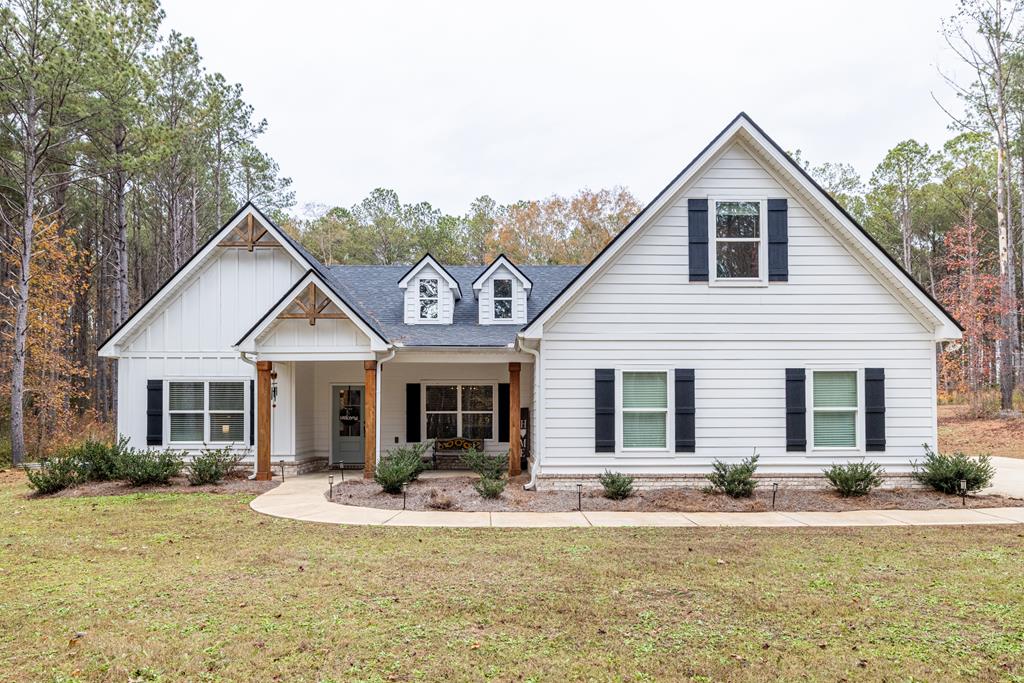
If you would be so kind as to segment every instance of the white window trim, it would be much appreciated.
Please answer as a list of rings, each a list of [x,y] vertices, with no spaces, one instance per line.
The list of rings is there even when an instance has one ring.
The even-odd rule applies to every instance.
[[[708,198],[708,240],[709,286],[734,287],[768,287],[767,232],[767,197],[720,196]],[[717,278],[717,229],[716,224],[717,204],[722,202],[759,202],[759,231],[758,268],[759,278]],[[723,242],[736,241],[754,241],[748,238],[722,238]]]
[[[515,283],[513,278],[509,277],[496,277],[492,280],[491,289],[492,289],[491,316],[494,321],[508,322],[512,323],[515,319],[514,303],[515,299]],[[508,281],[510,291],[508,297],[497,297],[495,285],[499,281]],[[509,317],[497,317],[496,305],[498,301],[509,301]]]
[[[505,443],[498,441],[498,383],[489,381],[457,380],[446,381],[438,380],[432,380],[421,384],[421,430],[424,440],[432,438],[427,436],[427,413],[456,413],[457,436],[451,438],[462,438],[463,421],[462,416],[464,412],[470,414],[486,414],[487,411],[463,411],[461,407],[462,403],[462,386],[492,386],[492,416],[491,439],[484,439],[484,443]],[[428,411],[426,399],[427,386],[457,386],[456,411]]]
[[[864,431],[864,411],[863,368],[847,366],[806,366],[807,381],[806,394],[807,400],[806,431],[811,451],[831,453],[864,453],[865,436]],[[814,444],[814,415],[816,411],[827,412],[851,412],[845,408],[826,408],[814,409],[813,389],[814,377],[814,372],[854,372],[856,377],[857,405],[855,415],[855,429],[856,445],[852,447],[819,447]]]
[[[616,453],[668,453],[673,452],[675,420],[671,418],[675,412],[673,384],[674,369],[661,366],[622,366],[615,368],[615,435]],[[658,372],[666,374],[666,406],[665,410],[666,428],[666,442],[664,448],[653,448],[641,447],[625,448],[624,443],[623,414],[623,372],[627,373],[638,372]],[[661,409],[630,409],[629,412],[661,412]]]
[[[218,448],[249,449],[250,419],[250,406],[253,398],[250,394],[250,378],[232,377],[176,377],[163,379],[163,444],[189,449],[214,447]],[[171,441],[170,414],[194,414],[202,412],[203,418],[203,433],[207,440],[210,436],[210,413],[243,413],[243,438],[239,441],[214,441],[210,440],[192,441]],[[194,410],[171,411],[169,407],[170,391],[169,387],[170,383],[202,383],[204,402],[202,411]],[[210,383],[243,383],[243,410],[209,410],[210,401],[209,397]]]
[[[439,321],[441,318],[441,299],[440,278],[436,277],[427,277],[417,279],[416,286],[417,290],[417,319],[423,321]],[[433,301],[437,304],[435,309],[436,315],[433,317],[424,317],[422,314],[422,304],[425,302]],[[421,287],[422,283],[432,281],[435,283],[435,297],[423,297]]]

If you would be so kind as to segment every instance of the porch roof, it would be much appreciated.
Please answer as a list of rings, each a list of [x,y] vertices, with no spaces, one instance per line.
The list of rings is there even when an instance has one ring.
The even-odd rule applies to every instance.
[[[408,325],[404,323],[404,293],[395,283],[409,270],[409,265],[337,265],[321,267],[321,271],[345,302],[374,324],[390,342],[407,346],[454,347],[503,347],[513,343],[521,325],[479,325],[478,302],[475,297],[465,297],[454,302],[453,324],[449,325]],[[529,301],[529,322],[582,270],[582,266],[549,265],[545,266],[516,266],[534,284]],[[446,271],[457,280],[463,291],[472,291],[472,284],[489,266],[447,266]]]

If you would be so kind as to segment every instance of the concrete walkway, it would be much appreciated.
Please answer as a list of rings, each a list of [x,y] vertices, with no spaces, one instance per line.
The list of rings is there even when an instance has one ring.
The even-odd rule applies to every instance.
[[[433,527],[656,527],[794,527],[936,525],[979,525],[1024,523],[1024,507],[973,509],[901,510],[873,510],[838,512],[630,512],[604,511],[562,512],[498,512],[406,511],[341,505],[328,501],[324,495],[328,487],[325,473],[317,473],[290,478],[277,487],[255,498],[251,504],[252,509],[262,514],[305,521],[337,524]],[[1024,468],[1019,484],[1010,495],[1024,498]],[[1006,486],[1014,486],[1014,474],[1006,478]]]
[[[1018,498],[1024,498],[1024,458],[992,457],[992,462],[996,468],[996,473],[992,485],[981,493]]]

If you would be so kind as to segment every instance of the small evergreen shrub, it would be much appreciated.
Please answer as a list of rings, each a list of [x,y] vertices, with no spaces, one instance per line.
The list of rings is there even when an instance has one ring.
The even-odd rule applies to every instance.
[[[487,477],[482,477],[473,483],[474,488],[484,499],[494,499],[499,497],[504,490],[507,484],[507,480]]]
[[[62,453],[43,461],[38,469],[25,469],[30,484],[39,494],[46,495],[55,493],[84,481],[81,471],[80,463],[74,455]]]
[[[394,494],[401,493],[406,484],[412,481],[418,473],[419,463],[413,464],[408,456],[396,455],[389,452],[378,461],[374,474],[374,481],[380,485],[385,493]]]
[[[428,468],[428,464],[424,461],[423,456],[429,446],[429,443],[419,443],[409,444],[405,446],[392,449],[387,452],[387,456],[402,461],[412,473],[409,481],[415,481],[423,471]]]
[[[758,456],[756,452],[750,457],[737,464],[727,464],[719,460],[713,461],[713,473],[706,475],[713,491],[722,492],[734,498],[749,497],[753,494],[756,484],[753,476],[757,468]]]
[[[120,476],[134,486],[155,485],[168,485],[171,478],[179,475],[183,467],[183,457],[181,452],[168,450],[127,449],[121,453],[119,470]]]
[[[461,456],[462,463],[472,471],[477,474],[482,478],[496,480],[500,480],[508,472],[508,456],[490,455],[475,449],[470,449]]]
[[[90,481],[108,481],[118,479],[120,475],[121,459],[122,453],[128,449],[128,437],[121,436],[114,444],[92,438],[88,438],[67,448],[65,452],[74,456],[79,462],[83,478]]]
[[[604,490],[604,496],[609,499],[614,500],[622,500],[632,495],[634,478],[630,476],[620,473],[607,470],[600,477],[600,482]]]
[[[190,485],[195,486],[220,483],[226,476],[232,472],[242,459],[243,454],[226,446],[218,449],[206,449],[193,457],[189,466],[188,478]]]
[[[824,476],[842,497],[853,497],[867,495],[872,489],[881,485],[883,481],[884,471],[878,463],[864,462],[840,465],[836,464],[822,471]]]
[[[914,477],[920,482],[938,491],[949,494],[959,494],[959,481],[966,480],[967,492],[974,492],[989,486],[995,474],[995,470],[988,456],[971,457],[959,452],[951,456],[935,453],[928,445],[924,443],[925,457],[923,464],[914,463]]]

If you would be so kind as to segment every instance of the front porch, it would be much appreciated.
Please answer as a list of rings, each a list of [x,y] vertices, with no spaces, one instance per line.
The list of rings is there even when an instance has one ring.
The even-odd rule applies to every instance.
[[[390,449],[416,443],[461,437],[482,442],[485,452],[508,455],[510,476],[518,475],[530,450],[533,371],[532,356],[511,351],[436,351],[400,350],[393,354],[381,354],[381,360],[332,360],[319,352],[313,360],[299,353],[287,358],[275,352],[272,359],[262,358],[257,350],[255,406],[257,479],[269,479],[283,467],[297,474],[333,467],[361,471],[363,477],[372,478],[378,459]],[[457,459],[442,458],[439,467],[457,465]]]

